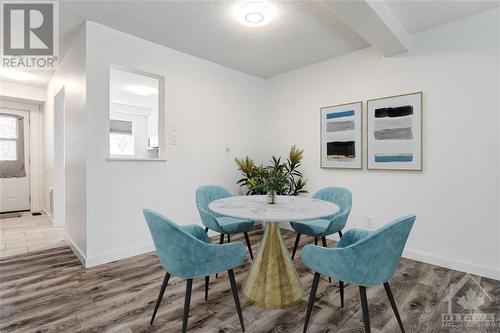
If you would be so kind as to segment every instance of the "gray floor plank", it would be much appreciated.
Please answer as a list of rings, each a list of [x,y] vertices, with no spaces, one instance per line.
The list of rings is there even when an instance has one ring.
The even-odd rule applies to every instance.
[[[183,309],[185,281],[175,277],[171,279],[153,326],[149,326],[149,321],[164,274],[155,253],[150,253],[85,270],[68,247],[60,248],[0,259],[0,332],[107,332],[111,333],[150,332],[180,332]],[[469,329],[455,331],[441,327],[441,315],[447,311],[446,297],[451,283],[456,283],[466,274],[403,258],[395,276],[390,283],[407,332],[499,332],[498,328],[481,330]],[[204,301],[204,279],[194,280],[189,325],[190,332],[216,333],[223,332],[240,332],[239,324],[230,290],[227,274],[223,273],[217,278],[211,277],[208,303]],[[337,280],[330,284],[325,276],[321,278],[312,315],[309,332],[363,332],[358,286],[346,285],[345,294],[345,307],[340,309],[340,295]],[[247,332],[265,333],[276,332],[302,332],[306,306],[312,281],[313,274],[302,265],[300,259],[300,248],[314,242],[312,238],[304,236],[301,240],[299,250],[294,261],[302,283],[307,291],[301,303],[291,309],[267,311],[252,304],[240,293]],[[400,332],[383,287],[368,288],[368,300],[373,332]],[[493,301],[486,300],[479,309],[481,313],[493,313],[500,319],[500,282],[477,277],[485,291],[492,296]],[[252,261],[248,258],[244,264],[235,270],[237,285],[241,289]],[[259,226],[250,235],[253,250],[256,254],[263,231]],[[285,243],[291,251],[296,235],[290,231],[283,231]],[[244,242],[243,236],[233,236],[232,242]],[[328,247],[335,247],[334,242],[329,242]]]

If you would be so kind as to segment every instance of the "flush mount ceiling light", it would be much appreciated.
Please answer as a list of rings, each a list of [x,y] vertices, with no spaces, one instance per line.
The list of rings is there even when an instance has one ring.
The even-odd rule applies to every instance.
[[[8,78],[14,80],[23,81],[27,81],[33,78],[34,77],[30,74],[22,71],[6,68],[2,68],[1,70],[0,68],[0,75],[3,77]]]
[[[132,92],[137,95],[140,96],[148,96],[154,93],[156,93],[156,90],[152,88],[147,86],[135,85],[130,85],[125,87],[125,90]]]
[[[274,6],[270,3],[266,1],[253,1],[249,2],[245,2],[241,3],[235,7],[234,14],[239,23],[245,26],[252,27],[259,27],[267,25],[272,19],[274,15],[275,11]]]

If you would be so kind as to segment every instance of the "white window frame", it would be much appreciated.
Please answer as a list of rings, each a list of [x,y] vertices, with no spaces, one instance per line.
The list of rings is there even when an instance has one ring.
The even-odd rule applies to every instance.
[[[108,106],[107,145],[108,154],[107,161],[166,161],[166,151],[165,128],[165,78],[164,76],[140,70],[128,68],[129,67],[114,64],[110,64],[107,72],[108,78],[108,92],[107,96],[108,100]],[[110,98],[110,87],[111,83],[110,78],[110,73],[112,69],[145,76],[158,80],[158,158],[147,158],[122,155],[110,155],[110,113],[112,108]]]

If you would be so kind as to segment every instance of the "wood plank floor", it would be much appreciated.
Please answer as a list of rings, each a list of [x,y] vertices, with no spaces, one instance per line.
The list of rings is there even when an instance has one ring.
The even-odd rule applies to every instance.
[[[7,258],[0,260],[0,332],[180,332],[182,318],[185,282],[177,278],[171,279],[153,326],[149,326],[149,321],[164,274],[155,253],[147,254],[85,270],[68,247],[60,248]],[[431,265],[403,259],[391,285],[407,332],[498,332],[499,328],[451,330],[441,327],[441,316],[449,310],[446,298],[451,283],[457,283],[466,274]],[[189,332],[240,332],[228,278],[225,272],[217,278],[211,277],[209,301],[204,302],[204,280],[200,279],[194,281],[189,324]],[[339,290],[335,283],[331,284],[324,277],[320,283],[311,321],[309,332],[363,332],[362,317],[357,286],[347,285],[345,308],[340,308]],[[300,304],[291,309],[267,311],[251,304],[240,294],[247,332],[302,332],[306,305],[313,276],[301,263],[298,255],[295,262],[303,285],[308,292]],[[383,287],[368,288],[368,300],[373,332],[400,332]],[[496,320],[500,319],[500,282],[484,278],[474,277],[491,298],[483,297],[484,302],[476,312],[495,313]],[[249,257],[243,266],[235,270],[236,280],[240,291],[250,264]],[[253,249],[256,254],[262,233],[259,227],[250,234]],[[295,235],[289,231],[283,231],[285,242],[291,250]],[[301,246],[313,240],[303,237]],[[231,240],[244,242],[241,237],[234,236]],[[477,287],[471,281],[469,288]]]
[[[19,213],[20,217],[9,218],[5,219],[0,219],[0,258],[10,257],[14,255],[31,253],[39,251],[58,247],[66,245],[64,238],[64,227],[53,225],[45,214],[34,216],[29,212]]]

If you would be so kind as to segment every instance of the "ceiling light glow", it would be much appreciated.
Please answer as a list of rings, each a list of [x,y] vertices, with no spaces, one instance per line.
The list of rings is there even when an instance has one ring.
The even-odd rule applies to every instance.
[[[245,2],[241,3],[235,7],[234,14],[239,23],[245,26],[250,27],[259,27],[267,25],[271,21],[274,16],[275,12],[274,6],[270,3],[266,1],[253,1],[249,2]]]
[[[264,20],[264,16],[262,14],[258,13],[250,13],[246,15],[245,20],[248,22],[255,24],[262,22]]]
[[[21,71],[8,68],[3,68],[1,69],[0,70],[0,75],[3,77],[8,78],[14,80],[23,81],[27,81],[33,78],[33,75],[26,72]]]
[[[126,86],[125,89],[126,90],[135,94],[139,96],[148,96],[154,93],[156,93],[156,90],[150,87],[137,85],[128,85],[130,86]]]

